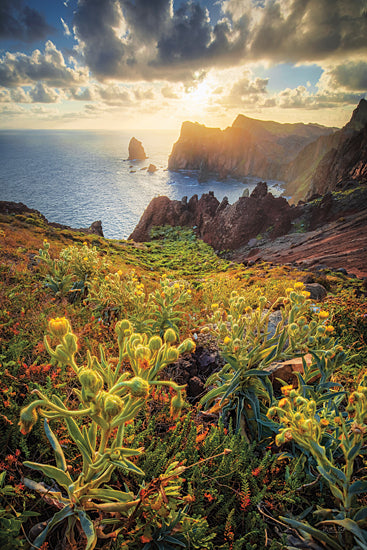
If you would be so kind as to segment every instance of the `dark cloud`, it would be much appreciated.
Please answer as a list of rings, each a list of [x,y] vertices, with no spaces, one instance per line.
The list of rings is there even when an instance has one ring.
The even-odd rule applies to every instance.
[[[37,11],[24,4],[22,0],[1,0],[0,9],[0,39],[7,39],[28,42],[28,43],[44,39],[56,30],[48,24],[43,16]]]
[[[363,91],[367,90],[367,62],[361,61],[357,62],[348,62],[344,64],[341,64],[328,71],[329,85],[335,88],[342,87],[351,91]]]
[[[74,30],[81,43],[85,60],[90,69],[101,79],[120,75],[122,73],[121,66],[127,62],[128,58],[126,48],[118,32],[123,22],[120,4],[117,0],[79,0],[78,8],[75,14],[74,25]],[[130,63],[134,62],[133,58],[130,58]]]
[[[276,61],[303,61],[320,60],[339,55],[366,50],[367,46],[367,13],[365,0],[300,0],[291,0],[287,2],[276,0],[271,2],[267,2],[264,7],[257,10],[258,20],[252,29],[251,40],[247,50],[249,58],[256,59],[266,58]]]
[[[166,64],[178,63],[189,60],[194,60],[203,55],[211,41],[211,34],[212,28],[207,10],[202,8],[199,4],[193,3],[183,5],[178,9],[174,15],[168,32],[160,38],[157,45],[158,51],[158,57],[161,63]]]
[[[171,0],[120,0],[120,4],[122,9],[123,14],[129,28],[140,38],[144,40],[160,37],[171,17]]]
[[[96,77],[100,80],[124,78],[133,80],[163,78],[170,80],[183,80],[191,77],[195,70],[220,63],[224,64],[226,58],[243,49],[244,41],[243,34],[239,33],[239,21],[233,27],[228,19],[224,18],[213,26],[210,20],[208,10],[195,1],[186,1],[174,13],[172,0],[79,0],[74,22],[74,30],[79,43],[79,49],[85,61]]]
[[[15,87],[30,84],[40,81],[46,81],[49,85],[62,87],[79,85],[88,78],[87,69],[79,69],[68,67],[65,62],[63,55],[57,49],[51,41],[47,41],[45,47],[45,53],[35,50],[30,56],[20,53],[7,53],[0,60],[0,85],[10,87]]]

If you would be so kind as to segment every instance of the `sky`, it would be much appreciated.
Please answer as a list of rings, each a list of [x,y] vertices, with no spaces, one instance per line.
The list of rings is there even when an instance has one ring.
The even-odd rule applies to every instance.
[[[312,123],[341,127],[348,121],[359,100],[367,95],[367,0],[0,0],[0,129],[95,129],[112,130],[135,129],[178,130],[185,119],[223,128],[230,125],[239,113],[264,120]]]

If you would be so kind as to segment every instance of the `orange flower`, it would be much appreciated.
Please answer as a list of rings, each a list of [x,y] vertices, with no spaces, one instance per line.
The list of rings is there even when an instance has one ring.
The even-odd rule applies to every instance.
[[[215,497],[212,497],[214,496],[209,493],[207,491],[205,494],[204,492],[204,497],[208,499],[209,502],[213,502],[211,501],[215,500]]]
[[[292,383],[291,385],[282,386],[281,388],[281,392],[284,396],[288,396],[290,392],[293,388],[293,387]]]

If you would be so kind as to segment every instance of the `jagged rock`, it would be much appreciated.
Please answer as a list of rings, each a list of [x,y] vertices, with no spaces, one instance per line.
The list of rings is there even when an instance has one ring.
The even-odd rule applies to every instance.
[[[220,204],[212,192],[205,194],[199,199],[195,194],[187,203],[171,200],[166,197],[155,197],[148,206],[138,224],[129,238],[142,242],[149,240],[152,227],[158,225],[164,225],[196,227],[197,235],[217,250],[229,250],[238,249],[260,233],[267,231],[270,238],[274,238],[289,231],[295,211],[283,197],[276,198],[270,193],[264,194],[264,184],[260,182],[253,192],[256,195],[246,198],[242,197],[232,205],[228,204],[228,199],[224,198]]]
[[[148,173],[153,173],[157,171],[157,167],[153,164],[149,164],[149,166],[147,170]]]
[[[258,182],[258,183],[252,192],[250,196],[251,197],[256,199],[263,198],[267,195],[268,191],[268,187],[266,182]]]
[[[141,141],[138,140],[134,137],[132,137],[129,143],[129,153],[128,160],[144,160],[148,157],[146,155]]]

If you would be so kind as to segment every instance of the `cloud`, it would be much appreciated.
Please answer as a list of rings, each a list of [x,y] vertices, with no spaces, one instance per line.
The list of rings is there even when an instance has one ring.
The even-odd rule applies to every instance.
[[[209,10],[195,0],[174,4],[172,0],[79,0],[74,21],[74,29],[79,45],[79,50],[88,66],[99,80],[117,79],[121,78],[133,80],[147,79],[190,80],[195,70],[236,66],[246,62],[263,61],[280,62],[320,61],[350,55],[367,53],[367,12],[365,0],[249,0],[226,0],[222,2],[222,18],[215,23],[211,22]]]
[[[255,79],[249,70],[244,70],[242,77],[233,84],[228,94],[223,94],[220,100],[221,105],[227,108],[240,108],[247,104],[247,105],[251,105],[255,103],[263,104],[265,100],[265,96],[269,93],[267,89],[269,79],[264,79],[257,77]],[[219,94],[223,91],[220,89],[216,89],[214,93]]]
[[[64,31],[64,34],[67,36],[71,36],[71,32],[67,24],[64,20],[63,18],[60,18]]]
[[[223,4],[223,9],[232,16],[235,21],[245,17],[249,22],[250,35],[247,42],[246,53],[247,59],[257,60],[264,59],[275,61],[292,62],[320,60],[341,56],[351,53],[366,52],[367,48],[366,36],[367,32],[367,10],[365,0],[297,0],[274,0],[262,3],[248,1],[228,0]]]
[[[161,91],[162,96],[168,99],[178,99],[179,97],[178,95],[171,86],[167,85],[162,88]]]
[[[34,103],[55,103],[60,99],[60,95],[53,89],[48,87],[39,81],[29,92],[29,95]]]
[[[68,67],[62,54],[51,41],[47,41],[45,47],[45,51],[43,54],[38,50],[34,50],[32,54],[28,55],[21,53],[11,53],[7,52],[0,60],[0,85],[8,87],[14,87],[32,84],[39,81],[47,82],[49,85],[62,87],[79,85],[86,81],[88,77],[88,72],[86,68],[76,68]]]
[[[351,62],[353,61],[337,65],[325,71],[322,80],[323,85],[325,85],[330,88],[336,89],[341,88],[351,91],[367,91],[367,62],[362,61]]]
[[[56,30],[48,24],[43,16],[36,10],[25,5],[22,0],[1,0],[0,13],[0,39],[7,39],[21,41],[28,43],[44,39]]]
[[[233,27],[226,17],[213,25],[210,20],[208,10],[194,0],[183,3],[174,12],[172,0],[98,0],[80,0],[74,17],[74,31],[79,44],[78,48],[91,71],[100,80],[125,78],[130,80],[153,79],[181,80],[190,79],[195,70],[218,64],[224,65],[230,56],[238,55],[244,44],[244,37],[239,31],[238,22]]]

